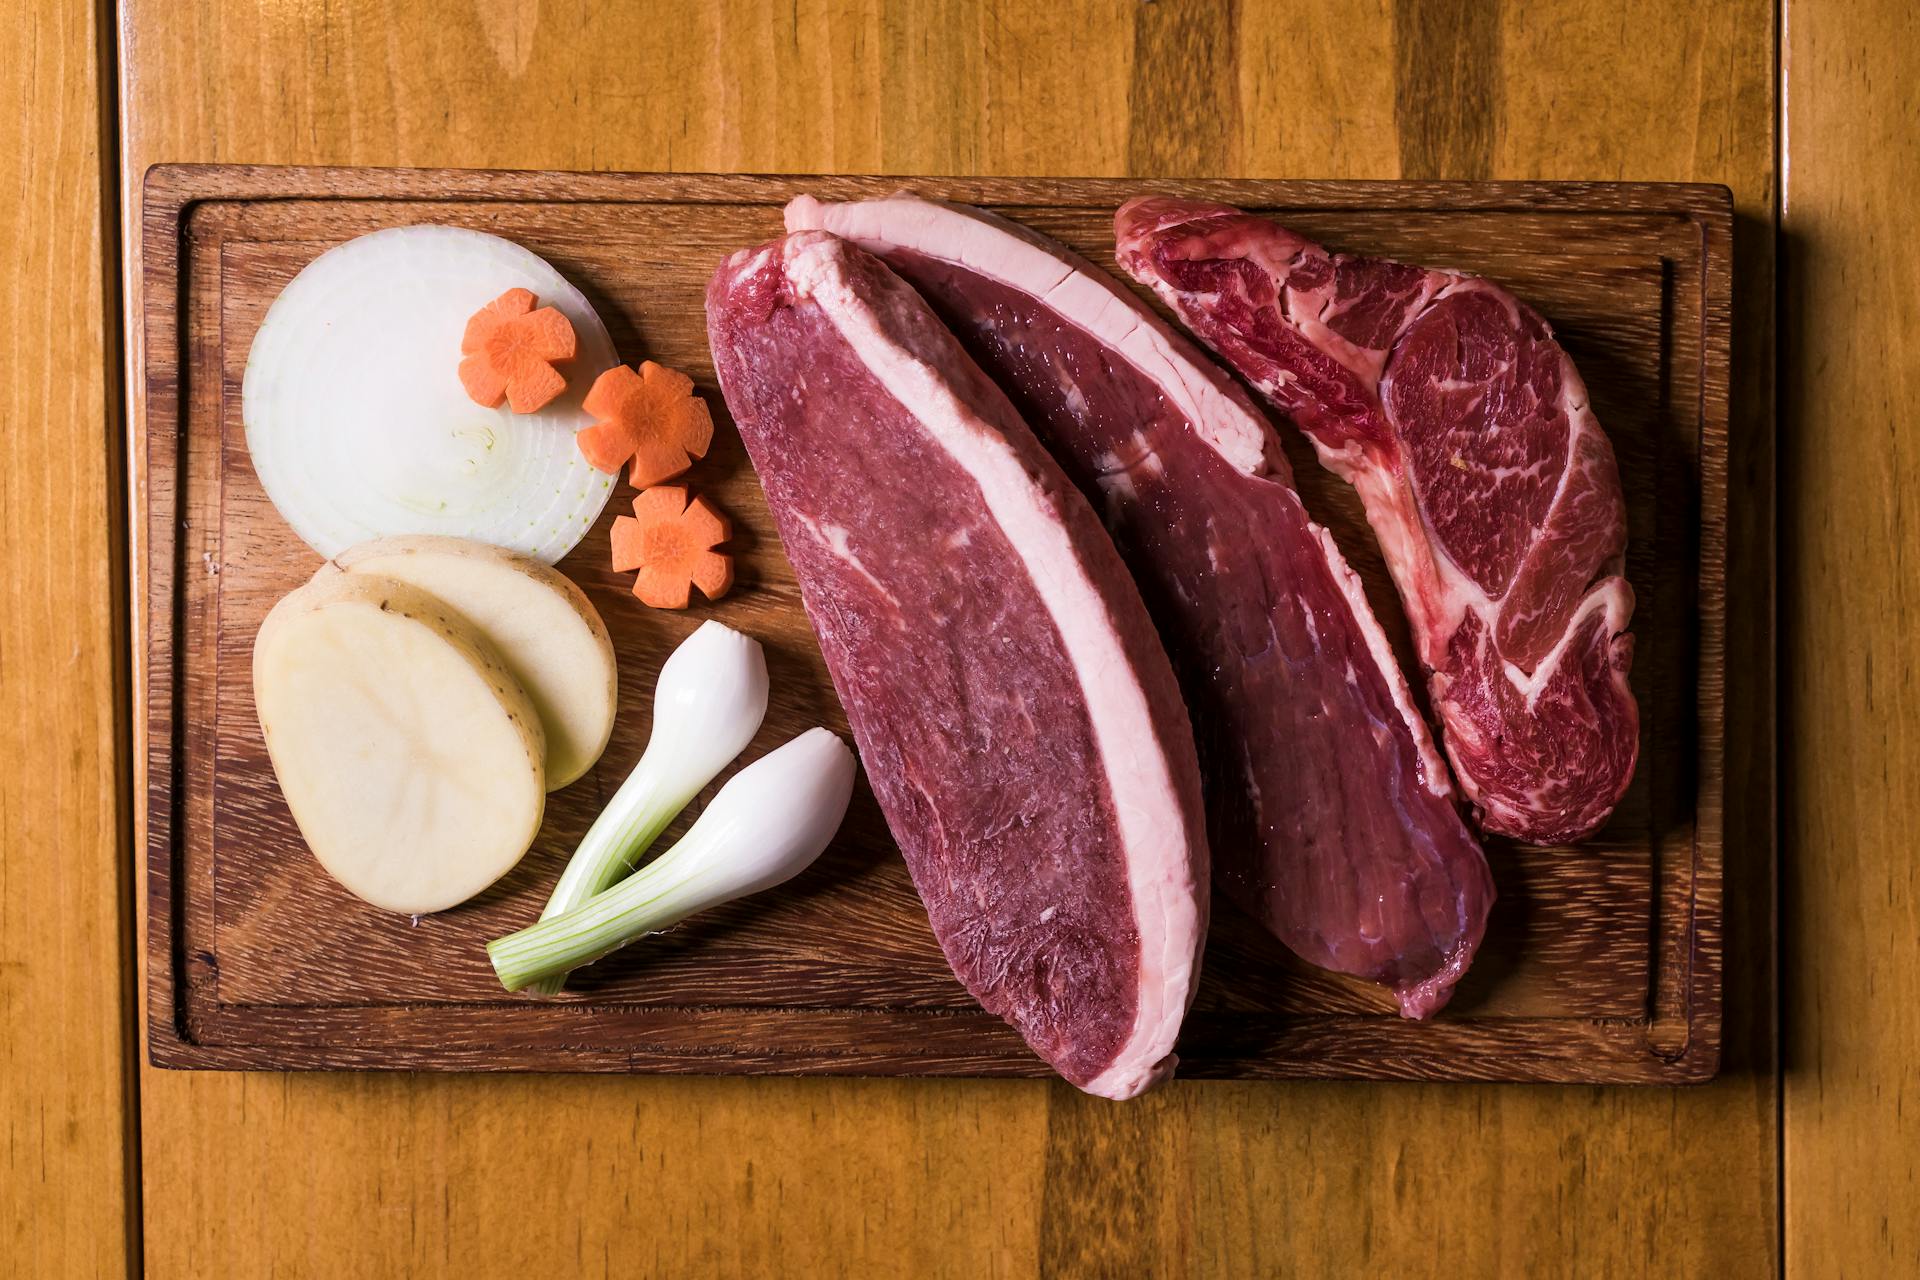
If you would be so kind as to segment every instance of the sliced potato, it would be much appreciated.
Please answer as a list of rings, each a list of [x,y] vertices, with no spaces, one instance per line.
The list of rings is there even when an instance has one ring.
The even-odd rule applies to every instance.
[[[253,679],[258,713],[276,776],[302,835],[322,865],[343,886],[377,907],[413,915],[446,909],[478,894],[516,864],[534,840],[544,810],[543,732],[530,700],[483,635],[436,598],[407,583],[372,575],[334,573],[289,594],[269,613],[254,642]]]
[[[546,775],[549,791],[566,787],[589,770],[607,746],[617,709],[617,669],[612,643],[604,623],[584,593],[565,576],[537,560],[484,543],[438,536],[403,536],[364,542],[335,558],[332,565],[351,573],[371,573],[406,581],[438,597],[477,628],[499,650],[509,670],[531,698],[546,735]]]

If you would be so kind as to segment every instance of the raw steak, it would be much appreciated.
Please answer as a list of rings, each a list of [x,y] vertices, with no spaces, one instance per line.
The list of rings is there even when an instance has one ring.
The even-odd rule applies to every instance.
[[[1638,749],[1638,706],[1628,686],[1634,594],[1621,574],[1627,529],[1614,454],[1591,409],[1583,382],[1543,318],[1496,285],[1478,277],[1329,252],[1272,222],[1223,206],[1160,198],[1130,201],[1115,218],[1119,261],[1306,432],[1326,466],[1356,486],[1399,588],[1456,773],[1483,829],[1544,844],[1581,840],[1604,822],[1631,780]]]
[[[986,1009],[1008,1020],[1059,1074],[1090,1093],[1129,1098],[1172,1071],[1174,1041],[1194,990],[1205,929],[1206,850],[1197,761],[1177,684],[1132,580],[1097,519],[1008,403],[913,291],[872,256],[817,231],[736,254],[715,274],[706,298],[710,342],[726,400],[760,476],[872,785],[954,971]]]
[[[1271,426],[1220,370],[1103,272],[1024,228],[973,210],[907,198],[825,206],[804,197],[788,206],[788,227],[824,225],[878,252],[919,289],[1008,393],[1084,493],[1102,507],[1181,671],[1207,767],[1217,883],[1307,961],[1392,985],[1405,1015],[1423,1017],[1444,1004],[1480,942],[1493,893],[1485,858],[1454,807],[1448,776],[1359,584],[1328,534],[1308,519]]]

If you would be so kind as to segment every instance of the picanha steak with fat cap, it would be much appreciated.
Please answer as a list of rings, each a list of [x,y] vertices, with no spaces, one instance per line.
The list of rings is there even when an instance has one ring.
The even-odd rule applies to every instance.
[[[1065,1079],[1094,1094],[1130,1098],[1171,1072],[1175,1038],[1195,988],[1206,923],[1207,858],[1197,761],[1179,688],[1132,579],[1095,515],[1008,403],[916,293],[876,259],[833,235],[810,231],[733,255],[715,274],[706,296],[709,338],[725,399],[759,474],[871,784],[954,972],[984,1007],[1007,1020]]]

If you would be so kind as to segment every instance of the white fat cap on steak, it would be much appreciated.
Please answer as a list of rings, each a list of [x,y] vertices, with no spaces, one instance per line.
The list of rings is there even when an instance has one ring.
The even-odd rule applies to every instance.
[[[1202,439],[1232,465],[1248,475],[1265,470],[1266,432],[1224,389],[1214,370],[1186,356],[1176,345],[1181,341],[1108,274],[1063,259],[1057,251],[1034,240],[1026,229],[984,211],[959,208],[903,194],[883,199],[829,204],[804,195],[791,200],[784,211],[787,230],[824,229],[881,255],[896,247],[955,265],[1033,296],[1127,360],[1166,394]]]

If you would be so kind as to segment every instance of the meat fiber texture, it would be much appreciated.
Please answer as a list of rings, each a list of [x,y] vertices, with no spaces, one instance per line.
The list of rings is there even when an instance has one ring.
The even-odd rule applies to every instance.
[[[1180,671],[1206,764],[1216,884],[1307,961],[1392,986],[1404,1015],[1422,1018],[1445,1004],[1480,943],[1494,894],[1485,856],[1458,813],[1446,770],[1358,582],[1329,535],[1306,516],[1274,430],[1227,376],[1107,274],[1036,233],[978,210],[903,197],[830,206],[802,197],[787,208],[788,228],[825,226],[880,254],[925,295],[978,361],[999,382],[1073,480],[1103,511]]]
[[[1615,459],[1573,364],[1538,313],[1483,278],[1328,251],[1264,218],[1219,205],[1149,196],[1125,204],[1116,217],[1117,255],[1123,267],[1162,297],[1188,326],[1309,435],[1324,465],[1356,486],[1403,600],[1454,771],[1484,830],[1547,845],[1581,840],[1603,825],[1633,777],[1639,738],[1637,705],[1628,683],[1634,596],[1622,573],[1627,523]]]
[[[1006,1019],[1057,1072],[1091,1094],[1130,1098],[1172,1072],[1176,1036],[1195,989],[1206,922],[1207,856],[1197,760],[1176,681],[1133,582],[1097,519],[1009,404],[913,291],[870,254],[816,231],[737,253],[714,276],[707,297],[709,337],[725,398],[758,471],[873,788],[954,972],[986,1009]]]

